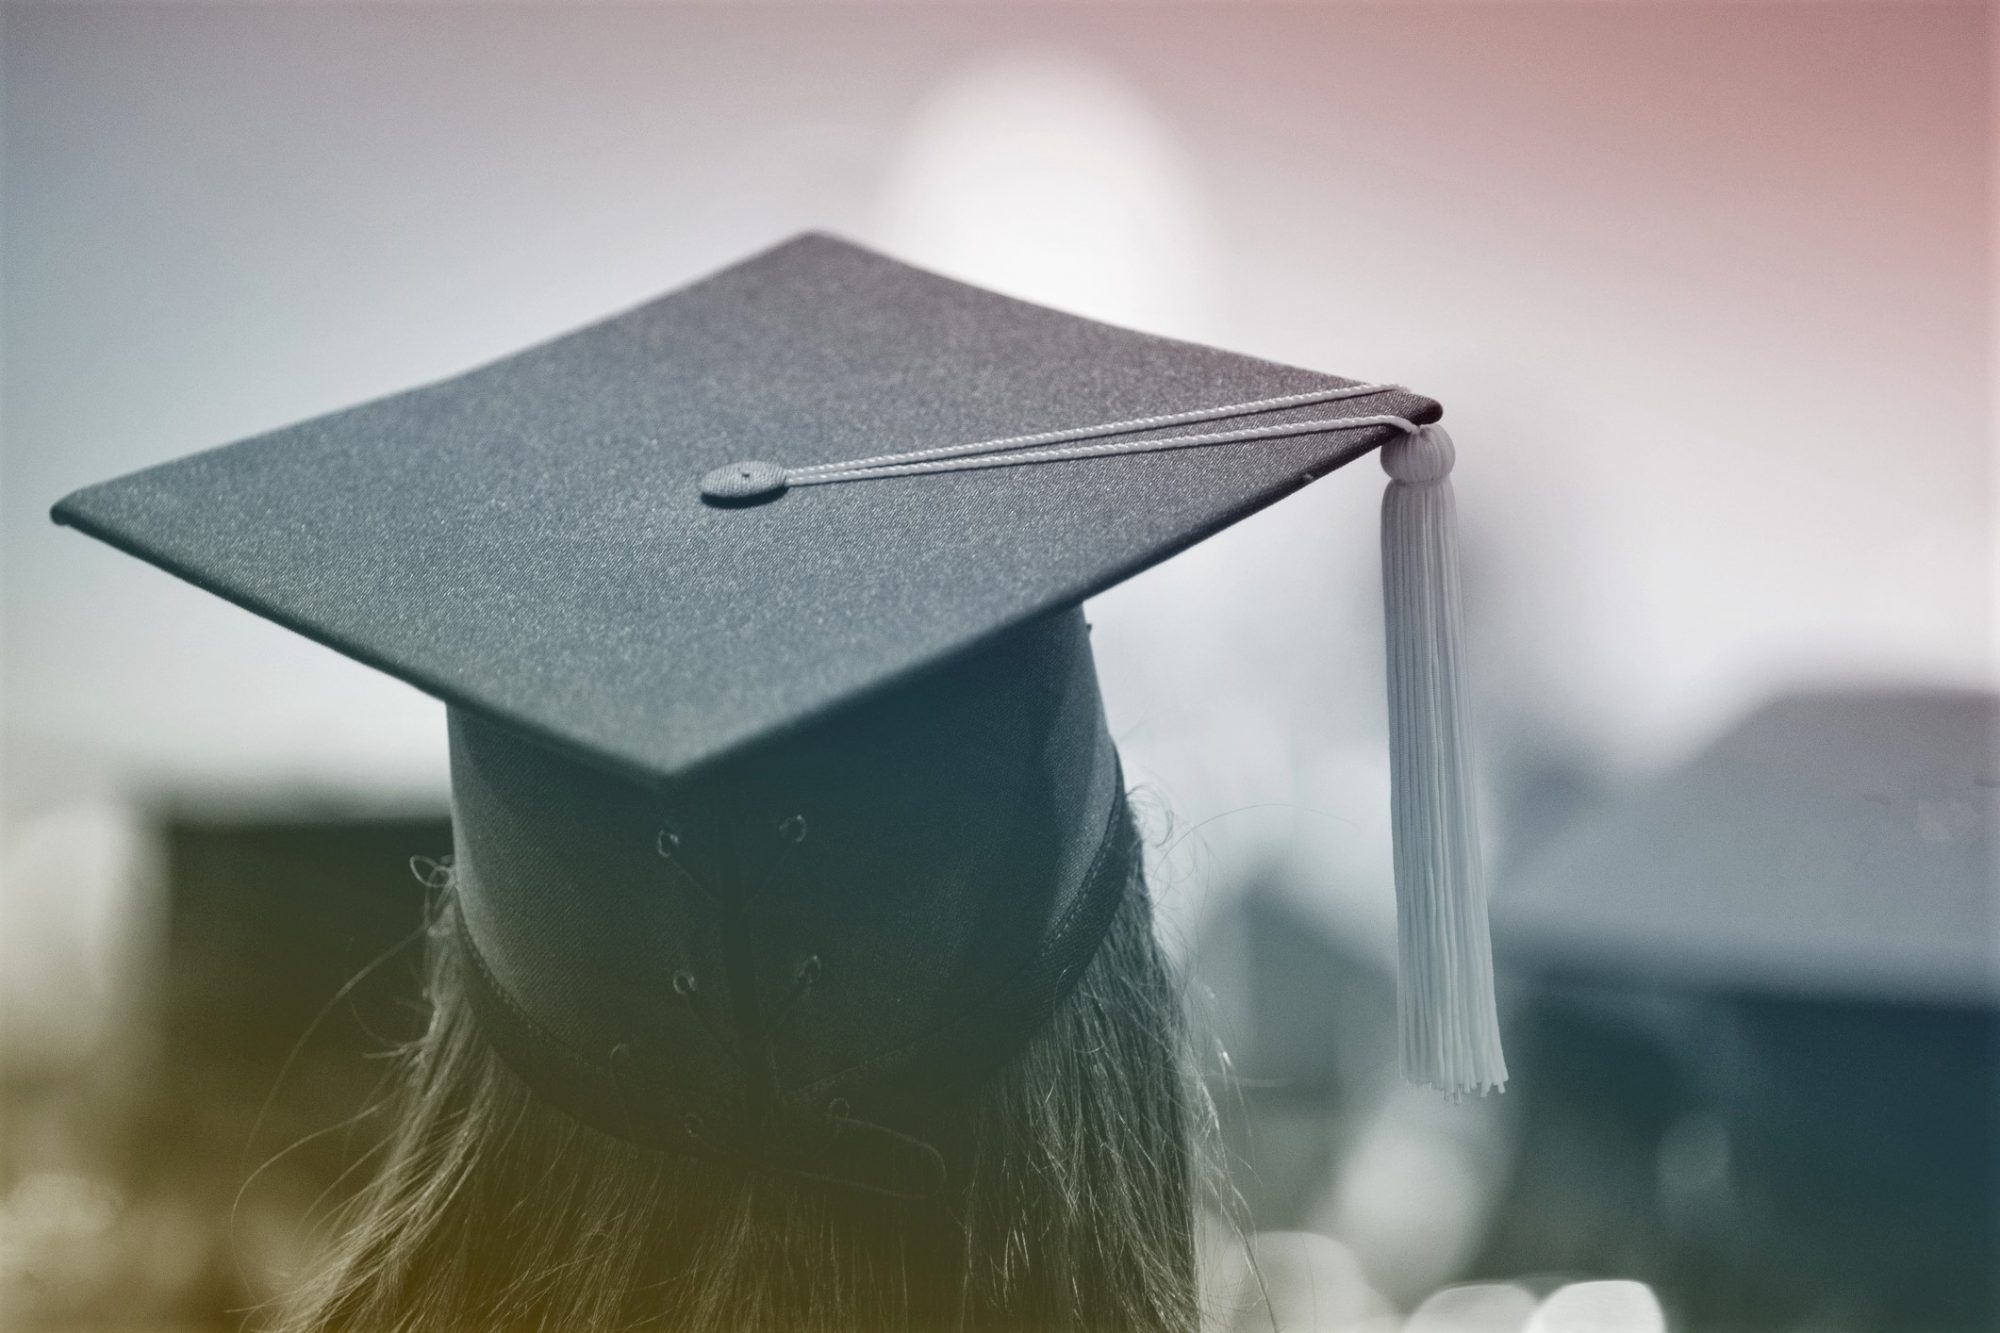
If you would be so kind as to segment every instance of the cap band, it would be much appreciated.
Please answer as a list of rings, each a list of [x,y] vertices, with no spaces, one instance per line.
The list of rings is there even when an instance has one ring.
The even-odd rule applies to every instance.
[[[450,714],[458,910],[480,1024],[506,1062],[545,1100],[608,1133],[639,1142],[809,1174],[867,1177],[873,1187],[904,1193],[964,1125],[964,1100],[1040,1028],[1094,953],[1139,861],[1080,612],[1072,610],[1022,626],[979,652],[717,769],[678,783],[644,782],[596,767],[461,710]]]

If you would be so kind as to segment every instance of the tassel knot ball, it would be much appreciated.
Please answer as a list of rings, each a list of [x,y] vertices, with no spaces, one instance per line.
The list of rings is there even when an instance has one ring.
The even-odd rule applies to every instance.
[[[1408,484],[1423,484],[1439,481],[1449,476],[1455,463],[1456,451],[1450,436],[1439,426],[1430,425],[1392,441],[1381,448],[1380,457],[1385,472],[1395,481]]]

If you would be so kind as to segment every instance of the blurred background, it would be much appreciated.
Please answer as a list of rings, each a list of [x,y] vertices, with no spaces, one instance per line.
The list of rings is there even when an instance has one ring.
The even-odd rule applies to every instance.
[[[1211,1076],[1264,1283],[1219,1226],[1208,1274],[1215,1327],[1362,1331],[2000,1328],[2000,953],[1993,877],[2000,752],[1994,669],[1994,17],[1985,3],[1382,4],[1347,6],[5,7],[0,546],[0,1324],[25,1330],[237,1328],[312,1254],[312,1222],[373,1130],[356,1113],[413,1013],[414,856],[449,850],[440,706],[45,520],[49,503],[75,486],[449,374],[653,296],[804,228],[829,229],[1006,292],[1148,330],[1417,388],[1444,401],[1458,444],[1476,714],[1513,1085],[1503,1097],[1453,1105],[1397,1081],[1374,467],[1359,467],[1105,596],[1091,606],[1113,724],[1152,827],[1156,894],[1201,1011]]]

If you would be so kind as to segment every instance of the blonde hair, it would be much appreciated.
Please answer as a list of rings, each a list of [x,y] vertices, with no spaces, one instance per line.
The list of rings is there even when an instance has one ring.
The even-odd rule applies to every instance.
[[[446,888],[429,941],[430,1026],[402,1053],[393,1130],[378,1174],[334,1217],[328,1258],[279,1314],[275,1333],[460,1333],[464,1330],[661,1328],[692,1333],[902,1333],[1088,1330],[1092,1333],[1192,1333],[1199,1325],[1194,1246],[1197,1176],[1193,1146],[1204,1102],[1190,1074],[1180,996],[1153,932],[1150,906],[1135,855],[1127,891],[1103,944],[1041,1032],[965,1106],[972,1144],[968,1165],[944,1198],[916,1202],[634,1146],[591,1129],[537,1100],[497,1057],[469,1012],[455,902]]]

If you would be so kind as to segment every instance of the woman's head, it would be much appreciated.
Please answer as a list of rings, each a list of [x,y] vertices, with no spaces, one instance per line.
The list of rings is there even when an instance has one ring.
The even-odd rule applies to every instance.
[[[1098,949],[1043,1025],[996,1071],[955,1101],[960,1124],[945,1188],[920,1199],[719,1157],[642,1146],[590,1127],[533,1092],[498,1055],[472,1003],[473,971],[453,892],[446,890],[429,943],[431,1023],[405,1053],[394,1127],[377,1174],[345,1210],[329,1261],[293,1300],[286,1330],[396,1330],[662,1328],[681,1330],[1183,1330],[1195,1327],[1191,1138],[1198,1099],[1186,1077],[1179,997],[1157,945],[1135,857],[1120,864],[1128,882]]]
[[[929,274],[833,238],[806,235],[636,309],[459,377],[86,489],[57,504],[55,516],[441,697],[453,706],[457,881],[438,948],[437,1029],[413,1057],[408,1115],[327,1309],[351,1311],[386,1282],[435,1313],[434,1286],[406,1287],[402,1249],[472,1261],[474,1236],[541,1234],[566,1268],[492,1242],[507,1287],[589,1271],[599,1292],[623,1291],[647,1245],[708,1237],[698,1254],[775,1254],[761,1291],[804,1289],[792,1247],[759,1248],[742,1227],[858,1246],[876,1207],[892,1231],[958,1197],[960,1227],[912,1231],[860,1263],[809,1267],[836,1305],[871,1300],[880,1266],[965,1244],[960,1299],[994,1273],[1052,1275],[1054,1261],[1115,1291],[1142,1291],[1158,1268],[1088,1234],[1127,1180],[1178,1181],[1186,1150],[1116,1129],[1172,1119],[1131,1057],[1166,1043],[1172,1007],[1133,999],[1162,990],[1133,879],[1115,866],[1130,835],[1078,604],[1440,413],[1430,399],[1075,319]],[[1450,836],[1458,907],[1478,903],[1451,690],[1426,689],[1402,712],[1445,787],[1410,806],[1410,827]],[[1415,681],[1456,660],[1422,633],[1450,623],[1450,560],[1430,560],[1407,622]],[[1449,518],[1449,489],[1432,478],[1413,513]],[[1026,1229],[981,1229],[988,1210],[1012,1208]],[[1063,1309],[1095,1302],[1079,1276]],[[1455,952],[1476,973],[1484,946]]]
[[[1153,936],[1136,832],[1123,797],[1081,615],[1073,610],[1027,624],[940,669],[671,785],[602,769],[477,715],[455,710],[451,730],[456,855],[431,943],[433,1023],[411,1052],[387,1165],[360,1198],[335,1262],[298,1307],[296,1328],[612,1327],[652,1323],[676,1329],[1174,1329],[1192,1324],[1193,1277],[1188,1108],[1177,999]]]

